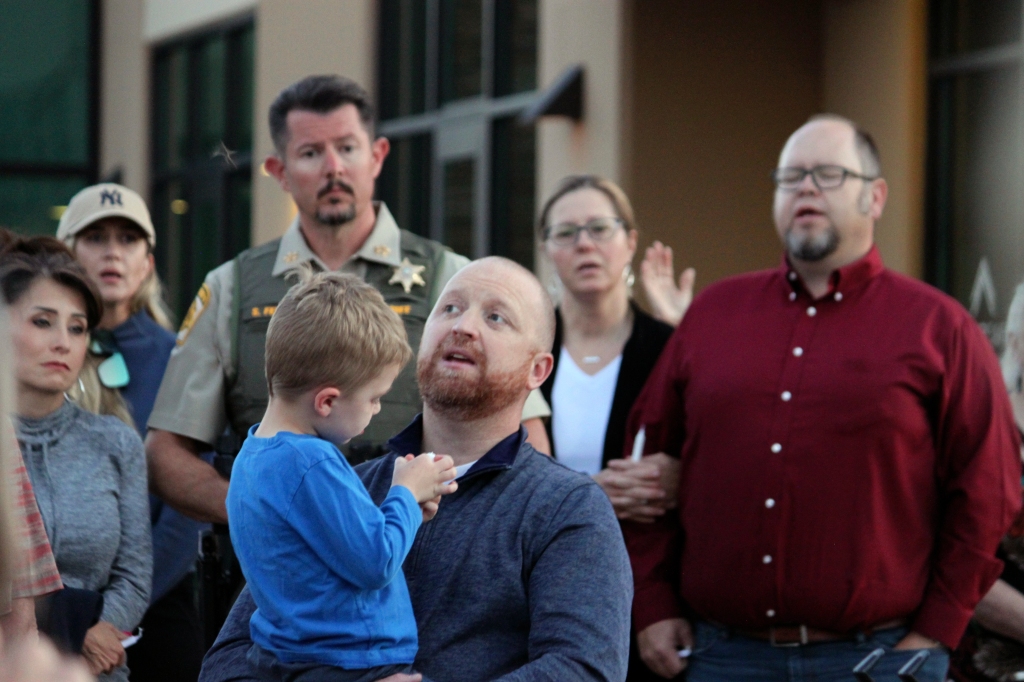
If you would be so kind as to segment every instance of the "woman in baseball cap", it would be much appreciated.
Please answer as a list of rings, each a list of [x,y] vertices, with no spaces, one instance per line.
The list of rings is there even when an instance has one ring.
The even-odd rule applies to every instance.
[[[145,201],[134,191],[118,184],[104,183],[85,188],[73,197],[60,220],[56,236],[69,246],[94,283],[104,303],[104,316],[92,336],[91,350],[96,372],[82,372],[84,397],[80,402],[88,409],[117,416],[116,393],[122,395],[142,436],[175,341],[153,258],[156,236]],[[172,679],[185,681],[197,678],[203,652],[199,616],[192,599],[192,572],[197,552],[197,535],[206,526],[182,516],[151,495],[154,565],[151,604],[141,624],[146,635],[128,650],[128,662],[134,680]]]

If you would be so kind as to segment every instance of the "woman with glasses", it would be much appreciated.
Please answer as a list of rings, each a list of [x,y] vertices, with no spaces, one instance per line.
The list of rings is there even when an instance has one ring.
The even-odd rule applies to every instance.
[[[5,249],[0,254],[0,289],[7,305],[15,362],[15,387],[17,403],[16,433],[60,575],[66,589],[55,594],[41,623],[59,622],[62,629],[79,631],[76,622],[83,622],[84,638],[80,649],[92,671],[104,680],[128,680],[123,639],[139,623],[146,608],[150,591],[152,554],[148,518],[146,463],[140,435],[114,417],[95,415],[67,399],[66,392],[76,383],[85,360],[90,333],[100,321],[103,307],[86,273],[60,241],[45,236],[22,240],[4,234]]]
[[[66,243],[88,274],[104,302],[104,315],[92,337],[90,371],[83,372],[84,406],[99,413],[122,416],[117,407],[123,397],[132,421],[142,437],[176,339],[162,297],[162,286],[155,270],[153,251],[157,239],[146,204],[136,192],[117,184],[105,183],[85,188],[73,197],[59,222],[57,237]],[[128,651],[133,682],[168,680],[186,682],[197,679],[204,651],[199,615],[194,602],[194,569],[200,532],[207,526],[183,516],[150,496],[154,566],[151,606],[141,624],[145,636]]]
[[[553,412],[548,427],[554,457],[570,468],[589,474],[603,487],[620,519],[650,521],[666,512],[673,502],[660,481],[678,476],[677,462],[659,454],[636,461],[623,458],[626,421],[636,398],[673,330],[645,313],[631,300],[632,268],[638,237],[631,205],[622,190],[610,180],[591,175],[566,177],[542,209],[539,226],[543,249],[557,276],[558,301],[553,371],[541,389]],[[632,644],[629,680],[657,679],[641,662]]]

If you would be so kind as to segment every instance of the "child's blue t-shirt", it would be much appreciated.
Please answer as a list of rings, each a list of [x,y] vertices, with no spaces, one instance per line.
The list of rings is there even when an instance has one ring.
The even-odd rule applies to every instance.
[[[270,438],[257,438],[253,426],[233,466],[227,501],[231,539],[257,607],[249,625],[253,641],[285,663],[314,662],[349,669],[357,669],[413,662],[417,649],[417,629],[402,568],[423,518],[413,494],[403,486],[393,486],[384,502],[377,508],[349,463],[334,445],[314,436],[281,432]]]

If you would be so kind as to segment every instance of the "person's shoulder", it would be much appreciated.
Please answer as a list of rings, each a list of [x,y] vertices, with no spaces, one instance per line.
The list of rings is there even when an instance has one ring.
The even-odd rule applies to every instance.
[[[556,501],[560,501],[573,494],[589,497],[607,502],[607,498],[603,491],[591,477],[583,473],[571,469],[552,457],[539,452],[528,443],[523,444],[517,456],[515,468],[519,469],[526,479],[523,483],[540,494],[540,497]]]
[[[977,325],[971,315],[958,300],[930,284],[893,270],[886,268],[878,275],[882,296],[886,306],[898,308],[905,315],[918,315],[938,321],[936,328],[960,329],[967,325],[972,328]]]
[[[634,304],[633,308],[635,316],[634,329],[634,334],[641,338],[652,342],[663,347],[674,331],[674,327],[660,320],[656,319],[638,306]]]
[[[115,454],[122,454],[126,452],[134,453],[142,449],[142,441],[136,429],[128,425],[113,415],[102,415],[94,413],[72,402],[76,423],[80,429],[94,438],[112,446],[111,451]]]

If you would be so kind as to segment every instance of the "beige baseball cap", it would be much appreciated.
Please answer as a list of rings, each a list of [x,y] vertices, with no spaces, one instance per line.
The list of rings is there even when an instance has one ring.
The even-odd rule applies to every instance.
[[[112,183],[104,183],[87,187],[76,194],[71,200],[61,216],[58,227],[56,237],[72,247],[77,234],[100,219],[111,217],[123,217],[135,223],[146,235],[150,248],[155,246],[156,236],[147,206],[140,195],[124,186]]]

